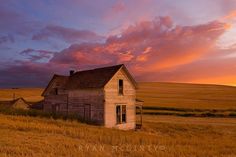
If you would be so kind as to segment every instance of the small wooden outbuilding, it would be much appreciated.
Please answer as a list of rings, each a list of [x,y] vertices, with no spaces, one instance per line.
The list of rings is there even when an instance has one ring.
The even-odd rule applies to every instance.
[[[30,108],[30,104],[23,98],[22,97],[18,98],[10,102],[10,106],[17,109],[23,109],[28,110]]]
[[[69,76],[54,75],[42,95],[44,98],[43,110],[48,111],[61,113],[66,114],[76,114],[81,117],[86,121],[92,121],[110,128],[115,128],[127,130],[128,129],[136,129],[136,105],[140,106],[141,102],[136,100],[136,94],[137,84],[134,79],[123,64],[113,66],[94,69],[90,70],[82,71],[75,72],[71,71]]]

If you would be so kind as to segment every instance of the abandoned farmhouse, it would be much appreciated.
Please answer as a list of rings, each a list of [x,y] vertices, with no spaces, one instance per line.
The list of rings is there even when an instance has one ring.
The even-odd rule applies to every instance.
[[[123,64],[118,65],[77,72],[71,71],[69,76],[54,75],[43,93],[44,99],[43,107],[44,111],[56,112],[64,114],[75,114],[82,118],[86,121],[92,121],[109,128],[114,128],[127,130],[130,129],[135,129],[136,125],[136,108],[141,110],[142,106],[142,101],[136,99],[136,94],[137,84],[134,79]]]

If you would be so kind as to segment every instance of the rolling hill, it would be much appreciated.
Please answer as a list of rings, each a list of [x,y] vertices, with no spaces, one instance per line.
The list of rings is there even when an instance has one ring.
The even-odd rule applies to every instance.
[[[44,98],[41,96],[41,92],[42,93],[44,89],[42,88],[14,88],[12,89],[0,89],[0,101],[6,101],[13,100],[14,94],[15,96],[15,98],[23,97],[26,101],[32,102],[36,102],[41,100]]]
[[[139,85],[139,89],[137,92],[137,97],[144,101],[144,105],[147,106],[170,107],[171,108],[180,108],[203,109],[236,109],[236,87],[219,85],[194,84],[174,83],[141,82]]]
[[[178,108],[201,109],[236,109],[236,87],[219,85],[211,85],[195,84],[173,83],[144,82],[139,82],[139,88],[137,92],[137,98],[143,100],[145,106],[157,107]],[[22,88],[20,89],[0,89],[0,101],[12,100],[14,92],[16,97],[24,97],[27,101],[34,102],[42,100],[41,94],[43,90],[42,88]]]

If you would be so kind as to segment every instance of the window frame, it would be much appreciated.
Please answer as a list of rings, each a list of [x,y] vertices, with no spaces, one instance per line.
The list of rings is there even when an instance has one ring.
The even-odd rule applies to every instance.
[[[59,93],[58,90],[59,92],[58,88],[54,88],[55,90],[55,95],[59,95]]]
[[[117,125],[122,124],[128,123],[127,122],[127,105],[125,104],[118,104],[120,105],[116,105],[115,109],[116,115],[116,123]],[[117,112],[118,110],[117,109],[119,108],[119,112]]]
[[[124,80],[122,79],[118,79],[118,95],[123,96],[124,94]],[[120,81],[122,81],[122,86],[120,86]],[[120,89],[120,87],[121,87],[121,88]]]

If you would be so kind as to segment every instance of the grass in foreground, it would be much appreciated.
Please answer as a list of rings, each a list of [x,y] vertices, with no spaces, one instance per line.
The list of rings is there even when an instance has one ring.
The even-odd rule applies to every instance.
[[[8,116],[0,114],[0,156],[13,156],[17,157],[26,156],[76,156],[90,156],[94,157],[99,156],[147,156],[170,157],[174,157],[178,156],[185,157],[200,156],[209,157],[213,156],[215,157],[236,156],[236,125],[234,119],[226,118],[211,119],[201,118],[182,118],[158,116],[144,116],[144,128],[140,131],[122,131],[78,123],[77,121],[68,121],[18,116]],[[137,146],[136,150],[133,149]]]

